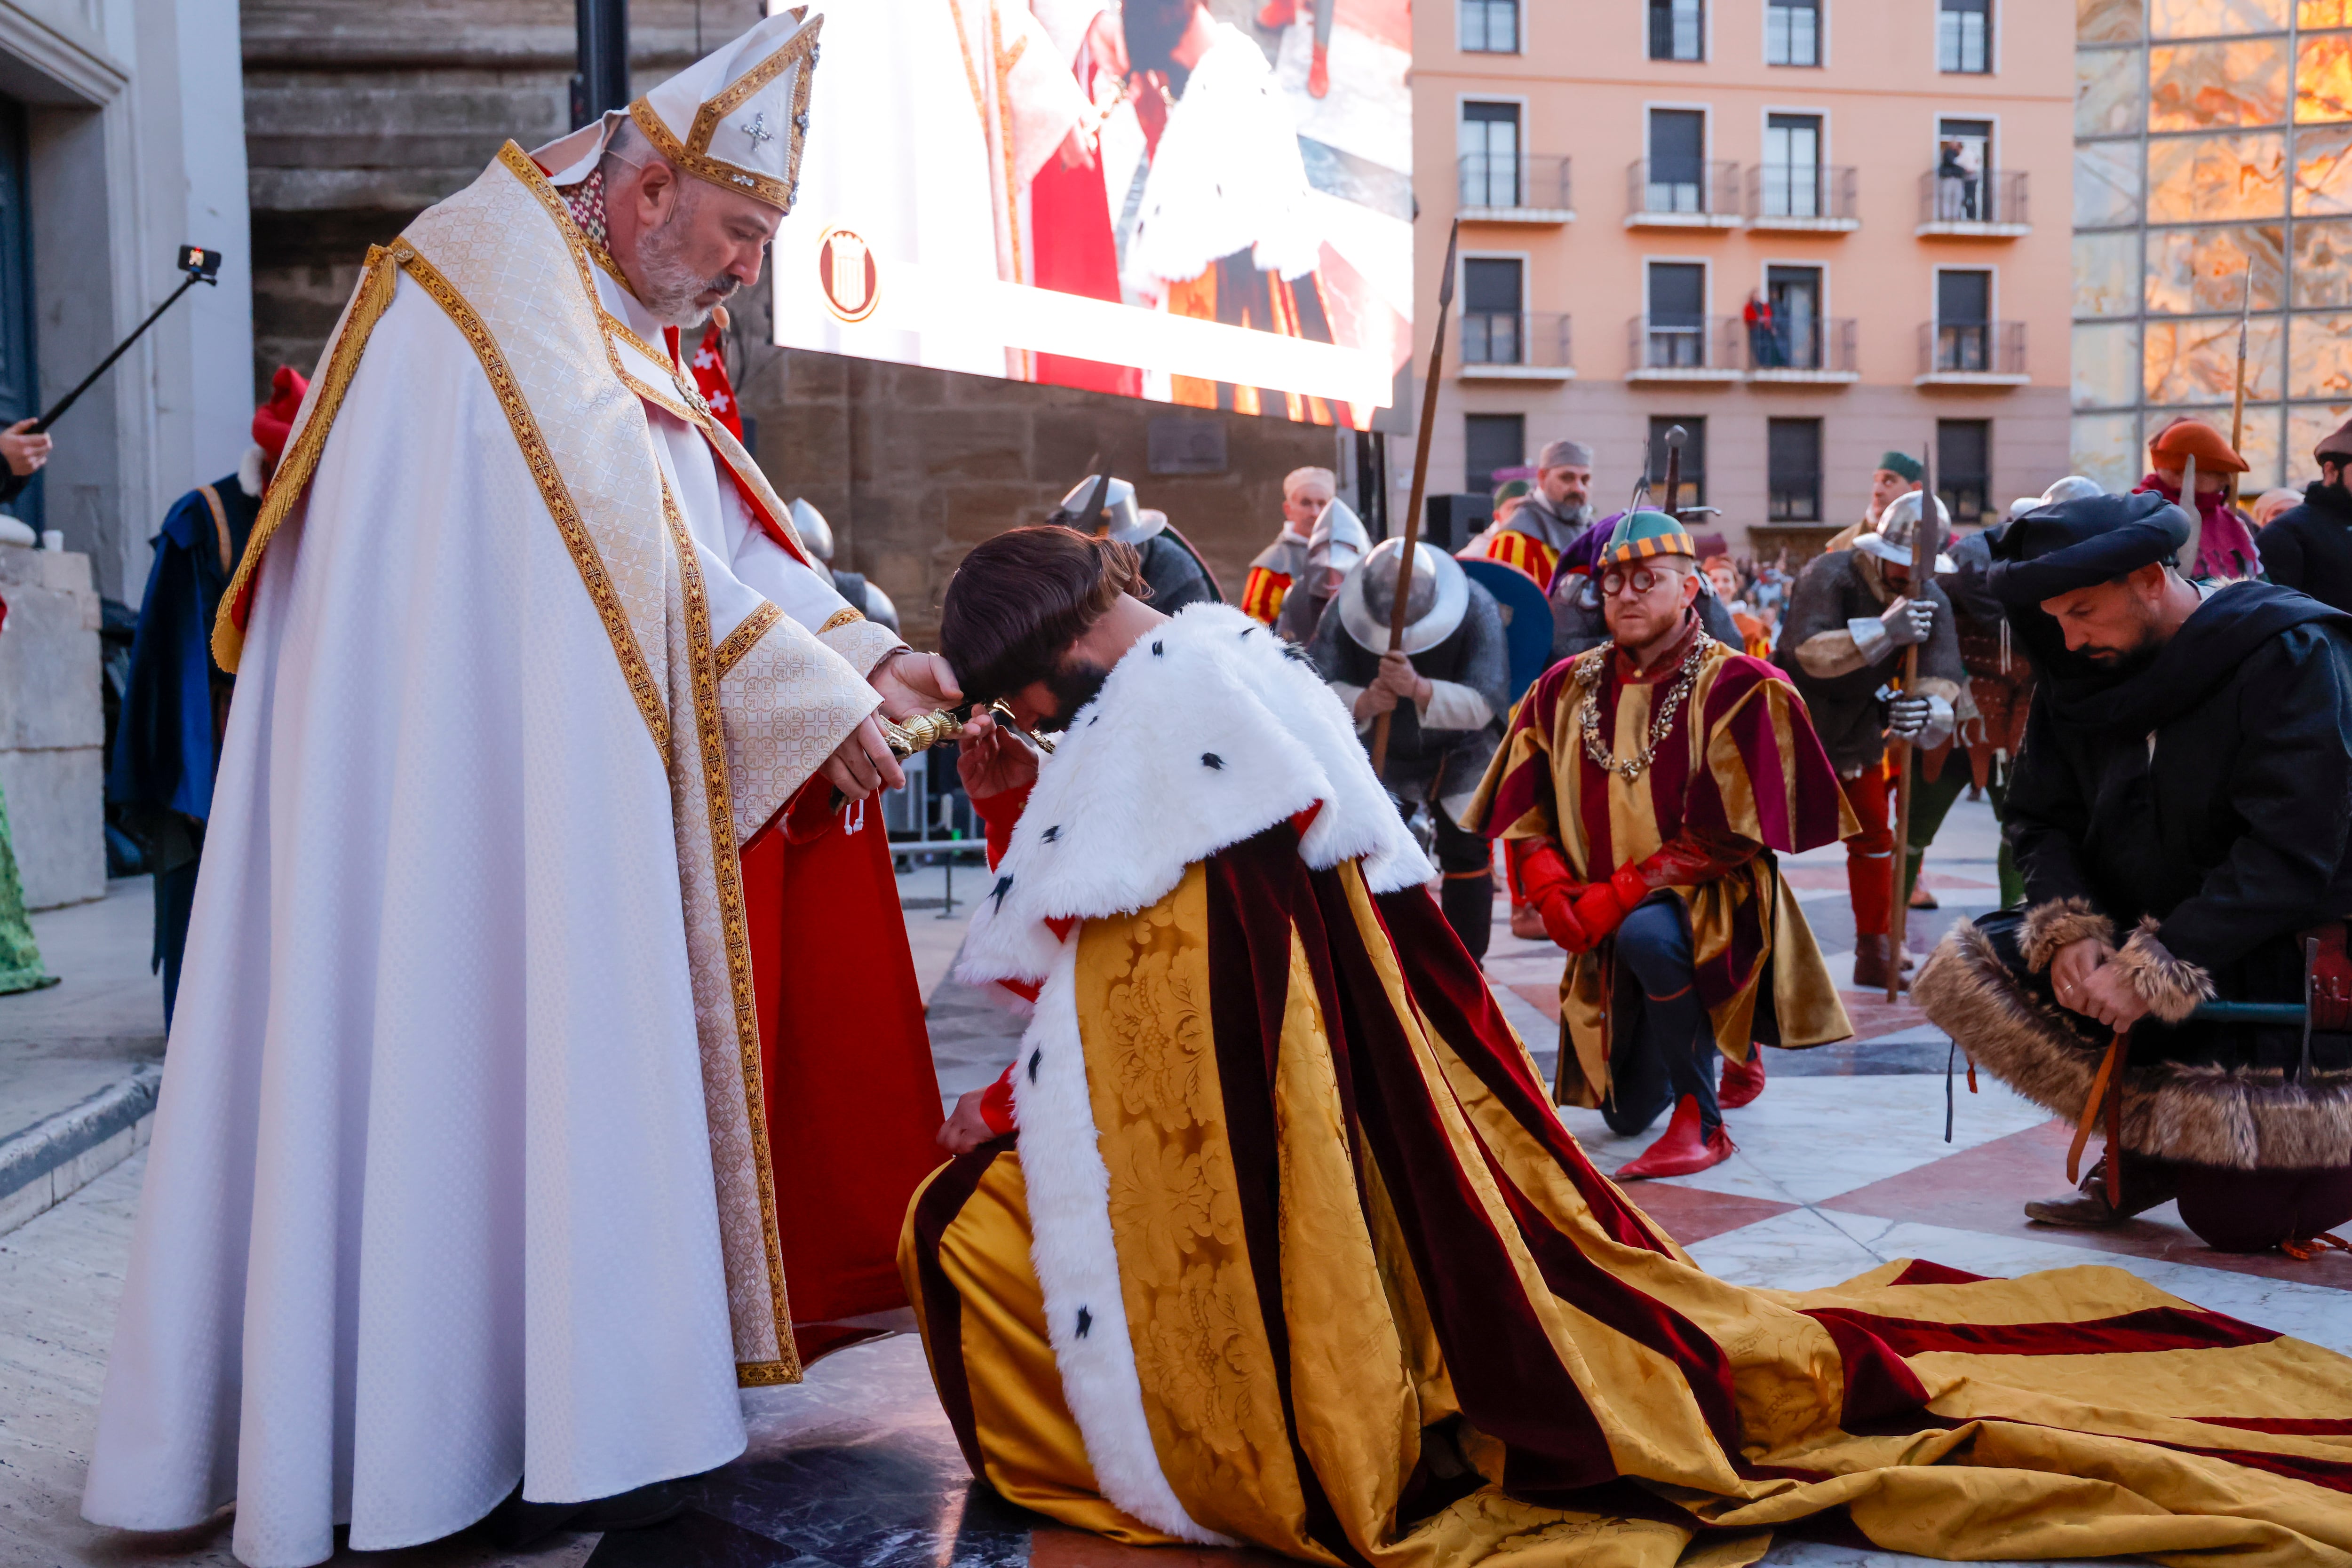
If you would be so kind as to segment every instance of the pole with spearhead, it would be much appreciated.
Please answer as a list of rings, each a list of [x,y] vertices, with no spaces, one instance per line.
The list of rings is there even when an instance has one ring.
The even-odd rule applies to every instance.
[[[2247,387],[2248,351],[2251,307],[2252,263],[2249,259],[2245,271],[2242,288],[2241,329],[2238,336],[2231,437],[2231,450],[2243,456],[2242,440]],[[2239,476],[2233,473],[2228,478],[2225,505],[2234,507],[2239,500]],[[2184,501],[2193,513],[2195,506],[2193,496],[2184,496]]]
[[[1891,881],[1885,1001],[1895,1003],[1903,982],[1902,967],[1903,946],[1907,931],[1908,897],[1904,883],[1908,862],[1908,838],[1913,796],[1912,741],[1902,737],[1891,747],[1896,773],[1896,794],[1890,873]],[[1932,446],[1924,453],[1919,516],[1912,538],[1909,593],[1913,599],[1927,599],[1942,542],[1939,514],[1932,479]],[[1906,698],[1917,693],[1920,644],[1913,643],[1903,651],[1901,690]]]
[[[1459,224],[1456,219],[1451,230],[1439,287],[1438,311],[1422,399],[1417,444],[1390,629],[1389,652],[1401,652],[1408,618],[1414,559],[1422,520],[1436,405],[1436,395],[1454,287]],[[1383,771],[1393,712],[1392,708],[1376,716],[1370,746],[1370,758],[1376,776]]]

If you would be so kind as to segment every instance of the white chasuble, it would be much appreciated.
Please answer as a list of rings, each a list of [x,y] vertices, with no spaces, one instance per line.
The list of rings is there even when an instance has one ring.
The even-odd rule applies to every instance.
[[[511,144],[474,185],[425,214],[369,265],[301,411],[215,643],[239,676],[84,1508],[94,1522],[145,1531],[191,1526],[234,1497],[236,1554],[257,1566],[323,1562],[343,1521],[354,1550],[405,1546],[463,1529],[520,1483],[531,1501],[592,1499],[724,1464],[744,1447],[737,1385],[796,1379],[776,1206],[814,1200],[771,1182],[737,852],[877,702],[863,674],[896,639],[855,620],[817,634],[745,580],[784,569],[726,536],[725,508],[689,526],[672,487],[689,479],[647,405],[701,433],[716,423],[666,357],[602,308],[590,256],[539,170]],[[782,507],[721,428],[708,439],[772,516]]]

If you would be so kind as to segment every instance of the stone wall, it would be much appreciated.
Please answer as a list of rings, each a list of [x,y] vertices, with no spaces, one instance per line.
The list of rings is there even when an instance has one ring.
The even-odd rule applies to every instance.
[[[0,778],[26,904],[37,909],[99,898],[106,892],[103,833],[103,735],[99,637],[100,612],[89,555],[0,545],[0,595],[8,608],[0,640]]]
[[[1344,437],[1328,430],[1265,418],[1168,408],[1106,395],[795,350],[752,355],[742,406],[756,422],[757,456],[781,494],[803,497],[825,515],[836,536],[835,566],[864,572],[895,600],[910,642],[930,644],[946,578],[973,544],[1010,527],[1043,521],[1093,463],[1136,482],[1141,505],[1158,507],[1201,550],[1232,601],[1238,599],[1250,559],[1278,531],[1282,476],[1307,464],[1332,466]],[[1222,423],[1227,459],[1223,473],[1154,476],[1149,469],[1150,430],[1154,419]]]

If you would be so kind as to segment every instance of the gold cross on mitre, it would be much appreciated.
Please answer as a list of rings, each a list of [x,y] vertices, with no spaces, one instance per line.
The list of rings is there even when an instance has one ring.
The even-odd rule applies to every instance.
[[[822,17],[800,8],[774,14],[632,103],[627,112],[665,159],[705,181],[735,188],[789,213],[797,178]]]

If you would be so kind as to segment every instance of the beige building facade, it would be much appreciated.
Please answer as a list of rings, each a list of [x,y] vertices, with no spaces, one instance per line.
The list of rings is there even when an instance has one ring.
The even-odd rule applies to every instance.
[[[2067,472],[2074,9],[2015,0],[1443,0],[1416,8],[1417,261],[1425,285],[1442,267],[1449,218],[1462,218],[1455,304],[1439,401],[1430,488],[1477,492],[1559,436],[1592,444],[1601,509],[1622,507],[1648,464],[1663,478],[1662,431],[1676,423],[1687,429],[1685,502],[1720,507],[1718,528],[1737,552],[1801,549],[1861,515],[1881,451],[1936,452],[1938,488],[1966,523]]]

